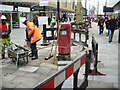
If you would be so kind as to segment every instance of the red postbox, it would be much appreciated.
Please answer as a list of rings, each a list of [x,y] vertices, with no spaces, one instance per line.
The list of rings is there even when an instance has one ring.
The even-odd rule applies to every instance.
[[[70,59],[71,47],[71,24],[67,23],[65,23],[61,24],[61,26],[59,28],[58,42],[58,59],[63,58],[64,58],[64,60],[67,55]]]

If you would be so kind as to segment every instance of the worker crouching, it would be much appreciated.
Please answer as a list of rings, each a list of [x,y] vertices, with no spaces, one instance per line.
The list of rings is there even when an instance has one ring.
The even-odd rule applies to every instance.
[[[23,19],[23,25],[24,23],[27,27],[26,31],[26,35],[27,41],[29,46],[30,44],[31,51],[30,58],[31,56],[33,61],[34,60],[38,58],[38,52],[36,47],[36,43],[40,40],[43,38],[42,37],[38,29],[34,24],[34,23],[29,21],[25,19]]]

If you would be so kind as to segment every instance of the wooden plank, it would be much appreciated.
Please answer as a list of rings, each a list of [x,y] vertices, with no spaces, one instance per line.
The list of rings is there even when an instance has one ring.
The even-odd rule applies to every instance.
[[[50,47],[52,47],[52,44],[51,44],[47,46],[37,46],[37,48],[38,50]],[[53,46],[54,46],[54,45],[53,44]]]

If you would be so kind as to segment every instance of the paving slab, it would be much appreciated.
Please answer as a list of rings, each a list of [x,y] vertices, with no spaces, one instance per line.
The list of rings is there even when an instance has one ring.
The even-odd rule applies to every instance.
[[[43,67],[54,69],[57,69],[58,66],[48,63],[41,63],[40,66]]]
[[[60,66],[61,64],[63,66],[71,63],[73,61],[58,61],[58,65]]]
[[[118,83],[118,77],[116,76],[110,75],[106,75],[108,76],[96,76],[94,77],[94,81],[106,82],[111,83]]]
[[[11,75],[13,74],[5,76],[2,78],[2,81],[7,82],[9,82],[13,79],[17,77],[16,75]]]
[[[40,67],[30,66],[22,66],[24,67],[20,67],[18,70],[30,72],[34,72]]]
[[[36,72],[36,73],[41,74],[48,75],[53,69],[52,68],[40,67]]]
[[[100,82],[91,80],[89,80],[89,83],[87,88],[88,88],[88,90],[90,89],[89,88],[102,88],[100,89],[104,88],[113,88],[113,84],[111,83]],[[106,90],[107,89],[105,89],[105,90]]]
[[[27,73],[29,72],[25,71],[18,70],[11,75],[22,76],[23,76]]]

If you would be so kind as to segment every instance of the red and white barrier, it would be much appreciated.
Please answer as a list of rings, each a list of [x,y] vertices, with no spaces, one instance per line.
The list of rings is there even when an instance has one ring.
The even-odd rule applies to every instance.
[[[43,89],[48,88],[53,89],[57,87],[69,77],[74,73],[84,64],[85,64],[86,60],[86,54],[81,57],[81,58],[74,61],[70,64],[68,65],[63,69],[59,71],[55,74],[44,81],[42,81],[44,82],[39,84],[34,88],[36,89],[41,88],[39,89],[45,88]]]

